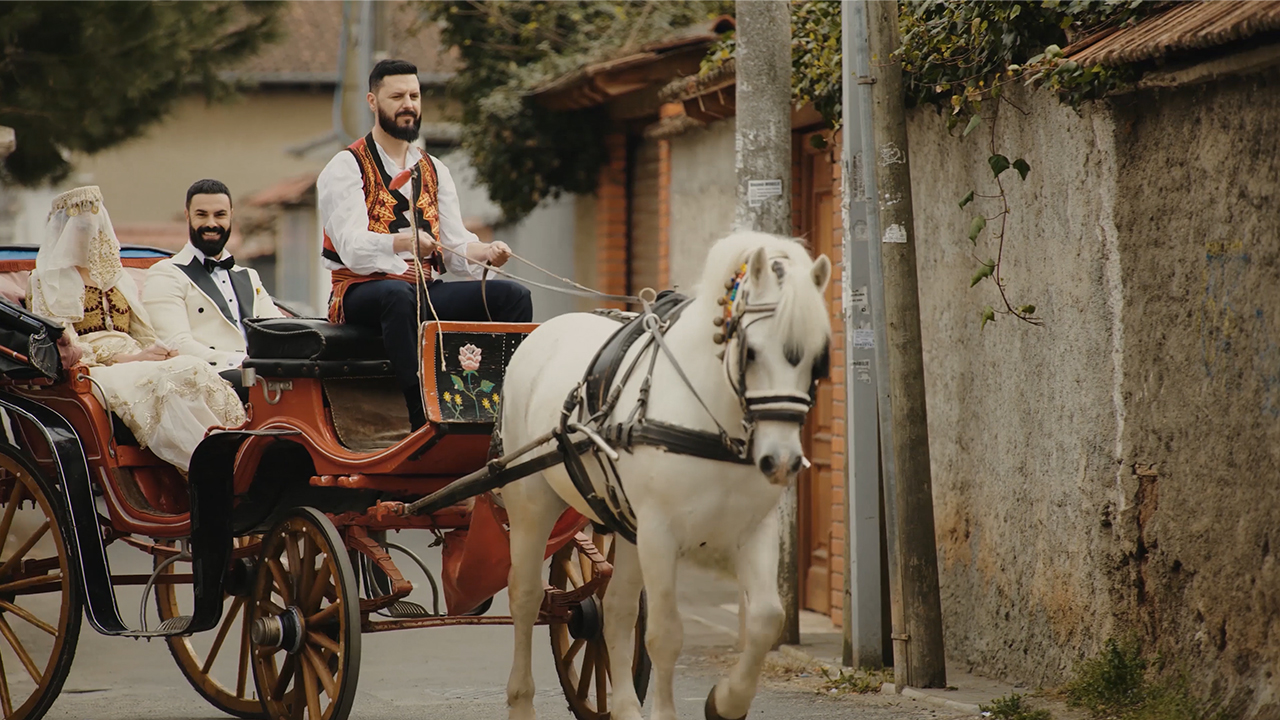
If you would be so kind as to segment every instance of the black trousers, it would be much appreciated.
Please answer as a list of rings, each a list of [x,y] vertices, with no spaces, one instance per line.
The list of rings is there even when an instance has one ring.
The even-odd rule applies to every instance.
[[[415,285],[399,280],[388,279],[363,282],[350,287],[343,297],[343,311],[346,322],[368,326],[379,330],[399,385],[404,393],[412,426],[416,429],[426,422],[417,375],[421,361],[417,345]],[[423,320],[431,319],[431,305],[443,321],[488,321],[480,281],[446,282],[437,279],[428,286],[431,303],[422,303]],[[495,322],[530,322],[532,318],[532,302],[529,290],[520,284],[505,280],[488,280],[485,289],[489,312]]]

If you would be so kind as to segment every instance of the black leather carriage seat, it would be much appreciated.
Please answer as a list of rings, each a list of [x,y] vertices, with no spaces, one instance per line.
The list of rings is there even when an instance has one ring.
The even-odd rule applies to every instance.
[[[334,324],[323,318],[270,318],[245,320],[248,358],[243,367],[252,368],[267,377],[306,377],[329,378],[383,377],[393,375],[380,333],[364,326],[348,324]]]

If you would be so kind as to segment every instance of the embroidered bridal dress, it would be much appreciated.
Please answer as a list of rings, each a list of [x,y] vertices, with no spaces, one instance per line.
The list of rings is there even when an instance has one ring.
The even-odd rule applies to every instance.
[[[157,340],[146,315],[136,284],[122,266],[119,245],[97,186],[74,189],[55,198],[27,293],[30,310],[62,323],[84,354],[82,360],[108,409],[122,419],[142,446],[185,472],[193,452],[210,426],[240,426],[245,420],[244,409],[234,391],[206,361],[188,355],[159,360],[121,361],[155,344]]]

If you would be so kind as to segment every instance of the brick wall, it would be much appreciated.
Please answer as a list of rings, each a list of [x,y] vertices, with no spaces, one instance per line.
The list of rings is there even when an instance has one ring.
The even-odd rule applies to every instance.
[[[831,604],[830,614],[836,626],[841,626],[843,617],[845,550],[845,525],[844,480],[847,470],[845,453],[846,445],[846,413],[844,355],[844,326],[841,304],[842,291],[843,243],[842,190],[840,161],[831,164],[832,176],[833,211],[830,261],[833,265],[832,277],[828,291],[829,314],[832,322],[831,355],[832,411],[831,453],[832,473],[835,480],[832,491]],[[838,133],[830,147],[834,158],[842,157]]]
[[[671,144],[669,139],[663,139],[658,142],[659,177],[658,186],[658,236],[657,259],[657,290],[670,288],[670,214],[671,156]]]
[[[611,133],[605,139],[608,161],[602,169],[597,194],[596,217],[596,289],[611,294],[626,294],[628,278],[627,257],[628,218],[626,138],[623,133]],[[604,306],[623,307],[616,303],[600,303]]]

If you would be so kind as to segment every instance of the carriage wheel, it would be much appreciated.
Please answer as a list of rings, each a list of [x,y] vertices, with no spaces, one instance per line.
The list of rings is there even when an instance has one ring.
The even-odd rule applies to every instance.
[[[313,508],[298,508],[285,515],[263,538],[263,547],[249,604],[250,635],[253,648],[250,654],[257,691],[269,718],[284,720],[346,720],[354,701],[360,660],[360,610],[356,582],[345,544],[328,517]]]
[[[254,720],[267,717],[257,696],[256,689],[249,681],[251,644],[249,636],[248,597],[228,595],[224,603],[223,619],[215,634],[169,637],[166,641],[179,669],[194,689],[212,705],[221,711],[233,716]],[[170,584],[156,584],[155,591],[158,613],[161,620],[193,612],[190,608],[180,607],[176,585]],[[244,548],[260,541],[255,537],[235,538],[236,547]],[[165,573],[177,573],[179,564],[183,566],[181,572],[190,572],[190,563],[177,562],[168,566]]]
[[[8,719],[42,718],[56,698],[70,670],[77,644],[82,616],[82,598],[61,531],[66,522],[60,500],[46,489],[51,486],[17,448],[0,444],[0,501],[4,510],[0,518],[0,638],[0,715]]]
[[[572,623],[550,624],[550,639],[558,676],[572,712],[580,720],[606,720],[610,717],[608,695],[612,680],[610,660],[602,631],[603,591],[598,591],[588,601]],[[592,579],[594,574],[590,560],[578,550],[576,543],[572,543],[553,555],[549,583],[556,589],[567,590],[579,587]],[[631,674],[638,697],[643,702],[648,688],[651,664],[644,642],[646,615],[645,597],[642,591],[636,627],[635,649],[631,662]],[[595,535],[594,540],[598,548],[612,563],[615,539],[613,535]]]

